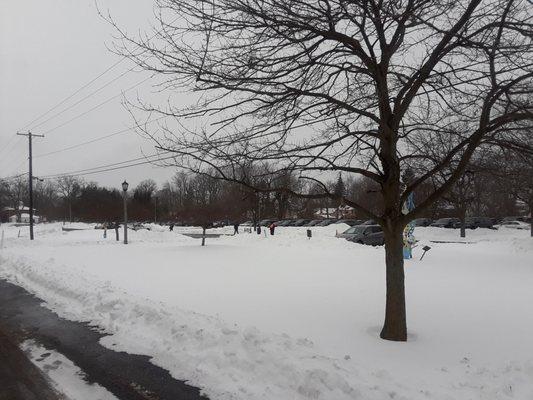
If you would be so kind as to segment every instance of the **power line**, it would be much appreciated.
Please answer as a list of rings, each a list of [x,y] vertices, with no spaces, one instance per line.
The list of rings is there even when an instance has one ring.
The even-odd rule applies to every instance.
[[[141,125],[135,125],[103,136],[87,141],[70,146],[60,149],[46,153],[40,154],[33,157],[38,158],[45,157],[50,155],[57,154],[62,152],[71,150],[90,144],[121,134],[132,131]],[[167,117],[163,116],[147,122],[144,125],[150,124],[160,120]]]
[[[20,166],[21,168],[23,164],[27,162],[27,159],[26,158],[24,159],[12,170],[15,171],[19,170]]]
[[[72,98],[84,89],[89,86],[96,81],[101,77],[124,61],[127,57],[123,57],[114,63],[109,67],[97,76],[82,86],[78,89],[45,112],[34,119],[21,128],[21,130],[25,130],[29,126],[43,117],[53,111],[66,102]]]
[[[9,149],[10,150],[16,147],[17,144],[22,141],[22,138],[18,137],[15,135],[13,135],[6,145],[1,151],[0,149],[0,154],[4,153],[5,151]],[[14,142],[13,143],[14,138],[16,138],[18,139]],[[10,146],[11,143],[11,148]]]
[[[26,130],[30,126],[40,119],[56,109],[62,105],[99,79],[101,77],[116,67],[129,57],[125,55],[111,65],[102,72],[85,84],[76,90],[70,95],[65,98],[55,105],[25,125],[19,130]],[[146,40],[150,40],[157,36],[162,31],[155,31],[153,35]],[[168,24],[170,25],[177,21],[181,17],[177,17]],[[126,72],[129,72],[133,69],[131,69]],[[124,75],[118,76],[120,77]]]
[[[32,127],[34,130],[39,127],[45,124],[51,120],[57,117],[81,103],[86,100],[110,85],[125,75],[133,70],[134,68],[125,71],[121,74],[114,78],[97,89],[66,108],[53,115],[37,124]]]
[[[77,115],[61,124],[44,132],[45,135],[62,127],[82,117],[99,108],[113,100],[121,96],[125,93],[139,86],[143,83],[150,79],[153,76],[149,76],[127,89],[123,91],[119,94],[112,97],[100,103],[86,111]]]
[[[88,174],[104,172],[110,170],[125,168],[137,165],[140,165],[157,161],[161,161],[172,158],[176,158],[176,154],[171,156],[158,159],[154,159],[150,160],[151,158],[156,157],[170,153],[174,153],[171,151],[166,151],[154,154],[147,156],[140,157],[115,163],[79,170],[69,172],[65,173],[45,175],[42,175],[39,177],[47,179],[59,177],[64,176],[75,176],[88,175]],[[143,162],[125,166],[122,165],[141,160],[146,160]],[[96,170],[102,170],[100,171],[94,171]]]
[[[12,162],[10,161],[15,161],[21,156],[20,149],[17,149],[17,146],[24,140],[20,137],[18,137],[18,139],[14,142],[12,144],[8,154],[0,160],[4,165],[8,165]],[[17,137],[16,135],[13,136]]]
[[[73,175],[76,176],[83,176],[88,175],[97,174],[105,172],[128,168],[141,165],[153,163],[155,161],[163,161],[177,157],[174,155],[166,157],[155,160],[149,160],[128,165],[117,167],[110,168],[96,171],[77,174]]]
[[[0,181],[7,181],[18,178],[24,176],[28,174],[28,172],[25,172],[25,173],[9,176],[2,178],[0,178]]]
[[[3,152],[7,151],[6,150],[16,137],[17,136],[11,136],[9,140],[6,144],[1,150],[0,148],[0,156]]]

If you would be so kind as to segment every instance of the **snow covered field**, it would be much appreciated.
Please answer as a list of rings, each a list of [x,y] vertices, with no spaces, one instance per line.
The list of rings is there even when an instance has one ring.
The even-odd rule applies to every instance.
[[[175,377],[200,387],[212,399],[364,399],[533,399],[533,242],[528,231],[478,229],[467,233],[466,243],[430,243],[431,240],[460,242],[457,229],[417,228],[415,235],[422,245],[429,244],[432,248],[420,262],[420,247],[415,250],[415,259],[406,262],[406,279],[409,343],[393,343],[378,339],[384,313],[385,285],[383,249],[354,244],[334,237],[337,226],[313,228],[313,239],[307,240],[304,228],[277,228],[275,237],[251,234],[208,239],[206,248],[199,241],[179,234],[192,228],[175,228],[174,233],[155,225],[151,231],[130,232],[128,246],[115,242],[112,230],[106,239],[90,225],[78,224],[84,231],[62,232],[60,224],[46,224],[36,227],[36,241],[29,242],[27,229],[4,225],[4,247],[0,251],[0,276],[24,287],[46,301],[46,305],[65,318],[93,322],[111,335],[102,340],[111,348],[152,356],[154,363],[168,369]]]

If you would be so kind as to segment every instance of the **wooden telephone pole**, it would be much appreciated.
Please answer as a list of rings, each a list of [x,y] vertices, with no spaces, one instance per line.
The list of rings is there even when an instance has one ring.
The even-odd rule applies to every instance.
[[[29,213],[30,235],[30,240],[34,240],[34,230],[33,232],[34,223],[33,219],[34,217],[33,194],[33,183],[32,160],[32,137],[45,137],[42,135],[32,134],[29,130],[27,134],[17,133],[17,135],[22,136],[27,136],[29,145],[29,181]]]

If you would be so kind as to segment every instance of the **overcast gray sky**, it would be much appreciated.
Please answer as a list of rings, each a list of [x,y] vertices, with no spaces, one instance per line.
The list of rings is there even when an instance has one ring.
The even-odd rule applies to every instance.
[[[105,47],[112,44],[113,29],[99,17],[94,0],[0,0],[0,178],[27,172],[27,140],[15,136],[16,132],[31,129],[33,133],[46,135],[44,139],[34,139],[34,174],[38,176],[69,172],[115,163],[154,153],[153,144],[141,138],[135,132],[128,132],[70,150],[42,156],[47,153],[83,143],[124,129],[132,125],[132,120],[121,104],[121,92],[135,85],[147,76],[140,73],[129,72],[86,100],[60,115],[55,115],[116,78],[133,66],[128,60],[122,62],[73,98],[34,123],[29,123],[121,59]],[[152,19],[153,0],[98,0],[99,8],[110,12],[119,24],[133,32],[147,28]],[[145,165],[127,169],[85,176],[86,179],[117,188],[124,178],[134,185],[145,178],[153,178],[160,184],[175,172],[170,168],[163,169]],[[150,90],[149,81],[125,93],[129,97],[135,97],[138,90]],[[114,96],[118,96],[102,106],[70,122],[74,118]]]

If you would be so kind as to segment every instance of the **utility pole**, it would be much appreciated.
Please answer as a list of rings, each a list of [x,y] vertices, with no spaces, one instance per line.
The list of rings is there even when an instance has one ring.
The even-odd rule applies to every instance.
[[[34,219],[33,206],[33,183],[32,160],[32,137],[44,137],[44,135],[40,135],[34,134],[29,130],[27,134],[17,133],[17,135],[22,136],[27,136],[29,145],[29,180],[28,178],[29,184],[29,212],[30,234],[30,240],[34,240],[34,233],[33,229],[34,225],[33,217]]]

